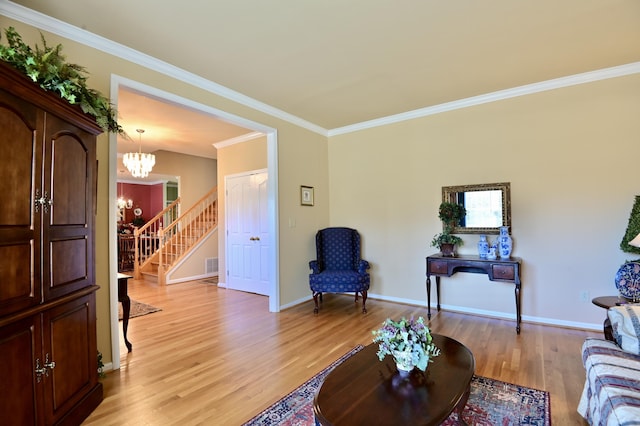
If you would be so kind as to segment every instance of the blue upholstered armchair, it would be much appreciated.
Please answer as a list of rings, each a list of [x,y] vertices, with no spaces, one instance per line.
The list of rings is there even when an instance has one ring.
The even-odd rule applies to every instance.
[[[322,302],[322,293],[332,293],[355,292],[355,301],[358,301],[358,293],[362,293],[362,312],[366,313],[366,307],[367,291],[370,285],[369,264],[366,260],[361,260],[360,235],[356,230],[344,227],[336,227],[319,230],[316,235],[316,247],[317,259],[309,262],[309,266],[312,272],[309,276],[309,281],[315,304],[314,313],[318,313],[318,297]]]

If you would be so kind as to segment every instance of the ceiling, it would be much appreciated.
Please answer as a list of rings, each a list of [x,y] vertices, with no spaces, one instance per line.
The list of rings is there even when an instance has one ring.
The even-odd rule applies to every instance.
[[[171,178],[152,173],[146,178],[132,178],[122,163],[122,155],[127,152],[153,152],[161,150],[181,153],[214,159],[218,157],[214,143],[226,142],[253,133],[251,130],[221,120],[211,115],[147,95],[121,86],[118,95],[118,121],[130,139],[118,135],[117,142],[118,161],[117,176],[119,180],[129,179],[137,181],[155,182],[159,180],[167,180]],[[144,130],[140,134],[137,130]]]
[[[130,139],[118,137],[118,153],[137,151],[142,142],[146,150],[151,151],[161,150],[174,151],[176,147],[193,155],[209,158],[216,158],[216,150],[213,144],[234,139],[253,132],[249,130],[218,119],[208,114],[174,104],[168,101],[157,99],[126,88],[121,87],[118,94],[118,122],[124,129]],[[142,134],[138,133],[137,129],[144,130]]]
[[[17,0],[13,3],[28,7],[161,60],[327,130],[519,86],[640,61],[640,0],[454,0],[278,0],[207,1],[109,0],[55,0]],[[210,120],[202,114],[191,111],[185,116],[163,103],[131,93],[123,93],[117,107],[126,131],[137,137],[135,126],[148,127],[142,139],[175,152],[177,144],[201,156],[211,156],[211,143],[241,135],[249,130]]]

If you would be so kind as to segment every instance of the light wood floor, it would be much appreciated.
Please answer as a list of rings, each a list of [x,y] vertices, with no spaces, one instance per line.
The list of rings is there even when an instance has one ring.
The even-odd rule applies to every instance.
[[[105,399],[83,424],[90,425],[240,425],[314,375],[357,344],[371,344],[371,332],[387,317],[426,316],[426,308],[369,300],[367,304],[369,314],[361,315],[360,304],[355,305],[352,296],[327,294],[319,315],[313,316],[313,301],[273,314],[268,312],[268,301],[266,297],[230,290],[200,282],[191,282],[163,287],[143,281],[130,280],[129,293],[133,299],[160,307],[163,311],[129,320],[129,338],[133,345],[133,352],[128,354],[121,337],[121,370],[110,372],[104,380]],[[431,318],[430,325],[433,332],[450,336],[469,347],[476,357],[476,374],[551,392],[551,419],[554,425],[586,425],[576,411],[585,376],[580,354],[581,344],[587,336],[599,336],[599,333],[523,323],[521,335],[516,334],[514,321],[492,319],[443,311]]]

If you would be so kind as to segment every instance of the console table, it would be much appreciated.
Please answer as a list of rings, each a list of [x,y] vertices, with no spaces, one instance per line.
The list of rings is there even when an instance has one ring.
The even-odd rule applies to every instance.
[[[433,274],[436,278],[437,310],[440,311],[440,277],[444,276],[448,277],[458,272],[464,272],[486,274],[490,281],[500,281],[513,283],[515,287],[516,317],[516,330],[518,335],[520,333],[521,313],[521,303],[520,290],[521,286],[520,273],[522,261],[520,258],[512,257],[509,259],[494,259],[496,260],[483,259],[475,255],[458,255],[455,257],[446,257],[439,253],[426,257],[426,278],[428,319],[431,319],[431,308],[430,304],[431,296],[431,282],[430,278]]]

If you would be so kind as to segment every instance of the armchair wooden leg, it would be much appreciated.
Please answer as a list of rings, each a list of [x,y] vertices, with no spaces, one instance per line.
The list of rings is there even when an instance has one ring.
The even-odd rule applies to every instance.
[[[366,306],[367,295],[367,291],[365,290],[366,291],[362,291],[363,303],[362,313],[365,314],[367,313]]]
[[[316,314],[319,312],[318,301],[318,296],[320,296],[321,301],[322,299],[322,293],[318,292],[313,292],[313,297],[315,306],[314,309],[314,314]]]

